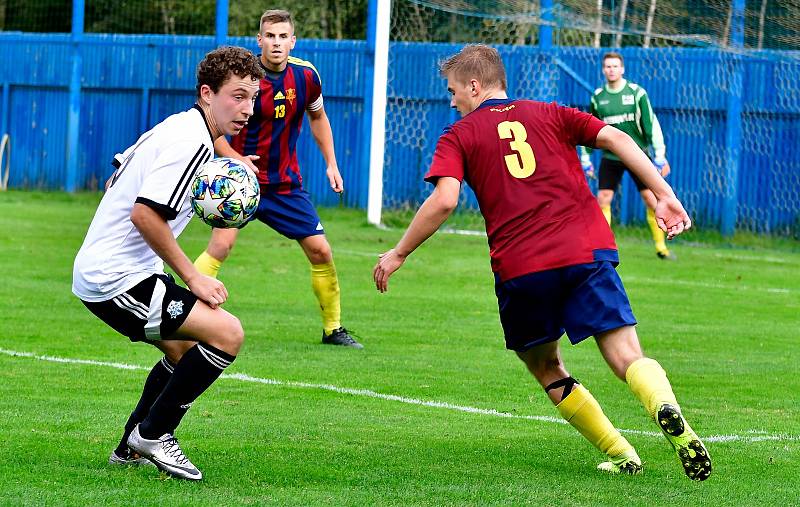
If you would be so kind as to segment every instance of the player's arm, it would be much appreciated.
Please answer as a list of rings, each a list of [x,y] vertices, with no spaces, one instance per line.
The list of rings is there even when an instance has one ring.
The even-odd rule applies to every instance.
[[[332,130],[329,119],[325,111],[324,105],[315,110],[308,110],[310,128],[313,136],[322,154],[326,164],[326,173],[331,187],[333,191],[339,193],[343,192],[343,180],[340,173],[336,159],[334,145]]]
[[[665,156],[666,150],[663,133],[658,120],[655,114],[646,92],[642,91],[641,95],[638,99],[637,106],[640,112],[640,128],[648,144],[652,147],[654,156],[653,162],[661,174],[665,177],[670,173],[670,166]]]
[[[654,194],[658,201],[655,211],[655,216],[659,227],[667,233],[669,239],[691,227],[691,220],[670,186],[654,168],[649,158],[627,134],[611,126],[606,125],[598,133],[596,140],[596,147],[610,151],[620,158],[624,165],[644,183]]]
[[[437,180],[435,189],[420,207],[411,223],[401,239],[394,248],[382,254],[373,271],[373,276],[377,289],[381,292],[386,292],[388,288],[388,278],[401,267],[407,257],[419,246],[439,229],[456,207],[458,203],[461,184],[458,179],[451,177],[441,177]]]
[[[156,210],[145,204],[136,202],[130,216],[132,222],[150,247],[165,262],[172,268],[194,294],[214,308],[226,301],[228,294],[224,286],[220,281],[202,274],[198,271],[180,247],[165,219]]]
[[[216,155],[240,160],[256,173],[260,172],[253,162],[261,157],[257,155],[243,155],[234,150],[228,141],[225,136],[221,136],[214,141],[214,150]]]

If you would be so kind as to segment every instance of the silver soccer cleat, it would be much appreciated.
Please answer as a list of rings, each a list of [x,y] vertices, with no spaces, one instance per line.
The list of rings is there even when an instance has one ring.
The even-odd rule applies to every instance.
[[[139,426],[137,425],[130,434],[127,443],[131,449],[149,460],[161,470],[175,477],[190,480],[202,480],[202,474],[188,459],[182,451],[176,438],[172,435],[167,433],[155,440],[145,439],[139,434]]]

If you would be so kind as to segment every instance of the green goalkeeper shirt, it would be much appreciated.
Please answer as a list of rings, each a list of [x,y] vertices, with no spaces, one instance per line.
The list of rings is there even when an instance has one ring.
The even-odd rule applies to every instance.
[[[665,159],[665,146],[662,131],[644,88],[632,82],[624,81],[624,86],[616,91],[611,91],[607,84],[595,91],[591,98],[590,108],[589,112],[607,124],[615,127],[626,133],[647,153],[652,147],[654,160],[662,163]],[[603,157],[612,160],[620,160],[612,153],[604,150]],[[589,159],[588,150],[582,148],[582,158]]]

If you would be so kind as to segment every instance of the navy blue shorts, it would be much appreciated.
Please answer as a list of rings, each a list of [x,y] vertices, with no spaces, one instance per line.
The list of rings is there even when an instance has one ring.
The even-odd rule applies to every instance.
[[[286,194],[280,194],[268,191],[261,193],[259,204],[255,217],[289,239],[301,239],[311,236],[325,233],[318,215],[308,193],[301,188]]]
[[[598,261],[590,263],[577,265],[528,274],[503,282],[495,275],[496,282],[495,287],[507,349],[523,352],[534,346],[557,340],[566,332],[571,342],[576,344],[590,336],[636,323],[628,298],[614,264],[610,261]]]

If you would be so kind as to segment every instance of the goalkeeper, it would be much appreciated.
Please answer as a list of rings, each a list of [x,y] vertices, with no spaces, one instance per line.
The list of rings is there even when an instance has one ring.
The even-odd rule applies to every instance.
[[[591,97],[590,114],[628,134],[646,153],[652,147],[653,155],[653,163],[664,178],[670,173],[670,167],[665,157],[665,145],[660,125],[653,110],[645,90],[640,86],[624,79],[624,58],[617,52],[608,52],[603,57],[602,70],[607,82],[603,87],[597,89]],[[657,257],[664,260],[676,260],[675,255],[669,251],[666,245],[664,233],[657,225],[654,213],[656,199],[654,195],[623,163],[617,156],[608,151],[603,151],[602,161],[600,165],[597,200],[607,222],[611,225],[611,203],[625,171],[629,172],[647,208],[647,220],[655,245]],[[595,174],[587,148],[581,147],[581,162],[584,170],[590,177]]]

